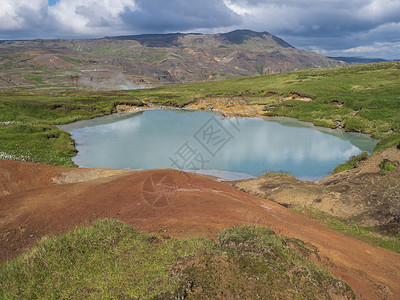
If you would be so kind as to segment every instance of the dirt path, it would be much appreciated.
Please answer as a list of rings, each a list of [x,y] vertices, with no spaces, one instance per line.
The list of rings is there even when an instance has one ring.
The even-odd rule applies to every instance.
[[[350,284],[360,299],[396,298],[400,293],[400,255],[381,248],[374,247],[344,236],[302,216],[298,215],[275,203],[234,189],[226,185],[201,176],[192,175],[173,170],[154,170],[135,172],[112,170],[78,169],[64,168],[0,160],[0,256],[14,256],[29,247],[38,239],[46,235],[61,233],[83,224],[88,224],[95,219],[109,217],[119,219],[132,225],[139,229],[174,236],[204,236],[215,237],[221,229],[241,224],[255,224],[268,226],[279,234],[298,238],[319,247],[321,259],[316,262],[327,267],[337,277],[344,280]]]

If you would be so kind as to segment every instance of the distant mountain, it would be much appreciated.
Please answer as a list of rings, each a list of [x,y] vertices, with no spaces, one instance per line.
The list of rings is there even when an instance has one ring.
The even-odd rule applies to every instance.
[[[106,39],[129,40],[134,40],[140,42],[142,45],[150,47],[171,47],[176,46],[178,47],[184,45],[181,38],[191,35],[202,36],[207,36],[199,33],[191,33],[187,34],[177,33],[171,33],[169,34],[148,34],[136,35],[124,36],[106,37]],[[285,48],[295,48],[290,45],[281,39],[266,32],[256,32],[249,30],[238,30],[227,33],[216,34],[214,35],[208,35],[210,36],[219,38],[221,41],[225,41],[229,43],[238,45],[243,44],[247,41],[254,38],[265,39],[266,36],[270,36],[277,44]]]
[[[387,60],[379,58],[370,58],[352,57],[329,57],[328,55],[328,58],[339,61],[342,61],[349,64],[354,64],[369,63],[382,62],[387,61]]]
[[[188,33],[154,34],[108,37],[100,39],[87,39],[71,40],[63,39],[20,41],[3,41],[0,45],[0,71],[0,86],[25,85],[42,85],[53,83],[60,86],[70,84],[95,88],[132,88],[145,85],[228,79],[252,75],[278,73],[316,67],[330,67],[344,63],[324,57],[312,52],[296,49],[283,40],[267,32],[256,32],[248,30],[237,30],[229,33],[211,34]],[[40,81],[37,77],[30,77],[31,72],[36,76],[42,76]],[[18,76],[17,72],[24,72],[24,76]],[[14,72],[12,77],[10,71]]]

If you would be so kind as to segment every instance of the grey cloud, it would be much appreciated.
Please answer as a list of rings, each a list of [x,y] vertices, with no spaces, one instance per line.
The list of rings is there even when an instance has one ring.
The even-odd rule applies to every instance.
[[[24,28],[30,28],[28,29],[36,28],[40,28],[47,19],[48,17],[48,11],[47,6],[43,5],[39,5],[36,9],[28,6],[21,6],[16,9],[16,14],[17,18],[21,21],[21,26]]]
[[[111,25],[110,23],[105,20],[102,16],[96,14],[96,7],[90,7],[83,5],[79,6],[75,9],[75,10],[77,14],[86,17],[89,21],[87,25],[89,27],[103,27]],[[94,5],[97,6],[99,5]]]
[[[306,1],[294,0],[271,0],[267,1],[257,0],[227,0],[247,13],[242,15],[245,26],[254,30],[266,30],[285,39],[294,46],[305,49],[322,48],[326,50],[343,50],[356,47],[367,49],[366,45],[371,45],[375,42],[385,42],[394,43],[400,39],[396,24],[400,24],[400,1],[396,0],[310,0]],[[393,57],[393,52],[386,51],[380,55],[389,58],[399,58],[400,55]]]
[[[322,48],[321,53],[339,51],[355,48],[361,54],[362,49],[377,49],[382,43],[386,43],[381,56],[385,58],[400,58],[395,56],[400,40],[400,0],[202,0],[134,0],[134,8],[130,9],[132,2],[127,0],[113,0],[122,5],[122,9],[113,14],[103,7],[106,0],[93,1],[79,0],[61,0],[64,6],[74,9],[75,15],[61,10],[61,5],[57,11],[71,19],[69,24],[80,24],[74,15],[87,21],[80,27],[72,27],[53,18],[47,7],[47,0],[19,0],[15,6],[21,26],[0,28],[0,39],[63,37],[99,37],[107,35],[117,35],[146,33],[185,32],[190,31],[199,32],[223,32],[240,28],[258,31],[268,31],[284,39],[295,47],[309,50]],[[34,11],[22,3],[34,3],[28,1],[35,1],[37,5]],[[390,51],[390,45],[395,47]]]
[[[293,28],[287,27],[277,28],[275,32],[286,34],[293,32],[298,33],[300,28],[304,34],[313,36],[319,34],[345,35],[349,32],[356,32],[370,30],[382,24],[392,22],[400,22],[400,1],[396,0],[380,0],[376,1],[370,0],[338,0],[334,1],[328,0],[311,0],[307,1],[291,0],[282,1],[276,0],[265,1],[259,0],[229,0],[229,2],[237,5],[243,8],[262,10],[265,14],[265,19],[264,24],[268,25],[272,27],[275,21],[279,24],[279,20],[291,17],[291,24],[301,24],[301,28],[293,26]],[[253,15],[247,15],[246,18],[251,19]]]
[[[216,28],[241,25],[241,17],[235,13],[226,6],[222,0],[205,0],[201,1],[195,0],[184,0],[186,1],[174,0],[167,1],[159,0],[135,0],[136,10],[125,12],[122,16],[122,20],[129,26],[136,30],[140,30],[148,32],[158,32],[181,31],[194,30],[200,28]]]

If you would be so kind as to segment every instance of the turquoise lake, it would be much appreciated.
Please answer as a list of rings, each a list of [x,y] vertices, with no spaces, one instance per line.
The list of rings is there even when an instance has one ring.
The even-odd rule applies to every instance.
[[[316,127],[310,124],[286,118],[237,118],[221,119],[217,114],[201,111],[167,110],[148,110],[140,113],[111,116],[69,124],[61,127],[71,133],[79,153],[72,159],[78,166],[87,167],[133,169],[171,168],[194,171],[198,173],[213,175],[227,179],[235,179],[256,177],[266,172],[284,171],[304,180],[317,180],[326,176],[339,164],[344,162],[350,157],[365,151],[371,153],[377,141],[365,135],[356,134]]]

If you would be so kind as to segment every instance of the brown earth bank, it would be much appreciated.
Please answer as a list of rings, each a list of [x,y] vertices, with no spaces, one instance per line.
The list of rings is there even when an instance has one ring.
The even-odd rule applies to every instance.
[[[399,232],[400,226],[400,150],[394,147],[371,155],[365,160],[361,161],[357,167],[350,170],[326,177],[316,182],[301,181],[290,175],[266,174],[254,179],[227,182],[229,185],[246,192],[284,205],[288,207],[300,207],[305,206],[317,209],[338,217],[348,219],[351,223],[364,226],[379,226],[384,232],[391,231]],[[383,169],[383,163],[389,161],[398,167],[390,171]]]
[[[240,97],[214,97],[210,98],[201,98],[192,103],[186,105],[182,108],[160,105],[147,101],[143,101],[144,105],[139,107],[132,105],[116,105],[116,112],[128,112],[130,113],[139,112],[151,109],[165,109],[170,110],[174,109],[179,110],[201,110],[215,113],[220,115],[221,118],[228,117],[262,117],[262,114],[265,113],[265,105],[255,104],[249,104],[248,101]]]
[[[312,99],[296,94],[291,94],[287,97],[286,97],[270,92],[269,96],[255,97],[250,94],[246,94],[236,97],[215,96],[200,98],[193,102],[188,104],[181,108],[160,105],[152,103],[148,101],[142,101],[145,105],[140,107],[129,105],[117,105],[116,108],[117,112],[138,112],[150,109],[167,109],[202,110],[219,114],[221,118],[242,117],[256,118],[257,117],[265,117],[264,114],[269,110],[267,108],[279,103],[290,100],[307,101],[305,102],[312,101]],[[258,104],[261,103],[268,103],[268,105],[264,104]]]
[[[240,97],[213,97],[211,98],[207,98],[199,99],[193,103],[191,103],[185,106],[184,109],[193,110],[204,110],[212,112],[217,113],[225,117],[258,117],[265,113],[264,109],[266,105],[253,104],[249,104],[249,102],[245,100]]]
[[[132,225],[137,229],[172,236],[206,236],[215,238],[221,229],[244,224],[254,224],[268,226],[280,235],[298,238],[319,248],[320,257],[315,262],[326,267],[337,277],[349,283],[360,299],[396,298],[400,293],[400,255],[384,249],[372,246],[342,235],[300,215],[274,202],[248,194],[221,183],[205,177],[172,170],[162,170],[130,171],[66,168],[12,161],[0,160],[0,256],[3,260],[14,257],[33,245],[41,237],[65,232],[81,225],[90,224],[93,220],[101,218],[115,218]]]
[[[245,93],[239,97],[234,97],[214,96],[197,99],[195,102],[185,105],[183,109],[196,110],[204,110],[217,113],[224,117],[261,117],[268,111],[268,107],[272,107],[277,104],[290,100],[294,100],[307,102],[313,99],[293,93],[286,97],[277,94],[273,92],[269,92],[267,96],[254,97],[251,93]]]

